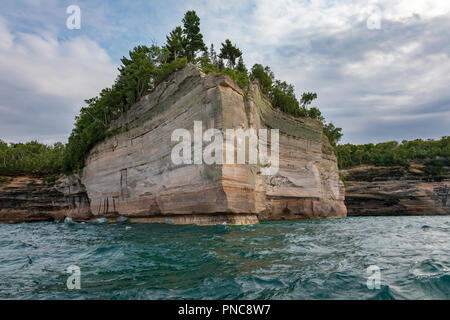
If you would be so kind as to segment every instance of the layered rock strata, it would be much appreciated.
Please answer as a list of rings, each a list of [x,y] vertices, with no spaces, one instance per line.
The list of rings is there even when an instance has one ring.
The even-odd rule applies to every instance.
[[[89,220],[93,217],[90,212],[89,200],[85,191],[78,177],[74,175],[75,176],[63,177],[57,182],[49,182],[47,177],[38,177],[24,176],[10,177],[6,178],[7,182],[0,184],[0,223],[18,222],[61,221],[68,217],[80,221],[84,221]]]
[[[252,83],[246,94],[226,75],[206,75],[190,64],[170,77],[113,124],[111,131],[115,133],[112,137],[97,145],[89,154],[81,179],[90,200],[91,211],[94,216],[117,215],[129,217],[134,221],[209,224],[223,223],[238,224],[248,224],[268,219],[325,218],[346,217],[343,185],[339,178],[335,157],[327,139],[322,132],[322,124],[316,120],[294,118],[272,108],[269,102],[261,93],[257,83]],[[170,141],[173,131],[180,128],[189,130],[193,134],[195,120],[203,124],[203,132],[211,128],[219,129],[225,136],[226,129],[259,129],[264,128],[279,129],[279,172],[272,176],[263,176],[259,165],[239,164],[201,164],[175,165],[171,160],[172,149],[178,142]]]
[[[254,224],[261,220],[311,218],[341,218],[346,216],[343,184],[340,179],[335,156],[327,138],[323,135],[321,122],[312,119],[292,117],[272,108],[269,101],[262,95],[258,83],[251,83],[246,93],[226,75],[206,75],[193,65],[189,65],[172,75],[112,124],[109,138],[95,146],[86,157],[86,165],[79,176],[62,177],[54,186],[46,186],[42,181],[36,184],[15,181],[2,187],[0,195],[0,221],[20,221],[61,220],[67,217],[77,220],[87,220],[101,218],[115,219],[120,216],[126,217],[135,222],[157,222],[206,225],[219,224]],[[279,129],[279,169],[274,175],[262,175],[264,164],[173,164],[171,153],[177,142],[172,141],[172,133],[177,129],[186,129],[193,135],[195,122],[199,123],[203,132],[213,127],[225,136],[227,129],[254,129],[259,135],[259,129]],[[223,141],[224,155],[230,146]],[[266,137],[269,150],[273,138]]]
[[[341,171],[346,181],[346,198],[345,202],[347,207],[349,216],[384,216],[407,215],[437,215],[450,214],[450,180],[448,176],[438,177],[428,177],[421,170],[420,165],[413,165],[408,169],[401,167],[385,167],[363,166]]]

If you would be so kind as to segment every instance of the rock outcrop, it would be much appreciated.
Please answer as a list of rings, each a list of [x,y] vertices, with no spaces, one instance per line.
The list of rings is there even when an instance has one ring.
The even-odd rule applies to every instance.
[[[252,83],[246,94],[226,75],[206,75],[191,64],[171,76],[114,123],[111,130],[115,135],[99,144],[90,152],[81,179],[90,200],[91,211],[94,216],[119,215],[128,217],[133,221],[209,224],[223,223],[248,224],[267,219],[321,218],[346,217],[343,185],[339,178],[336,159],[327,139],[322,132],[322,124],[316,120],[294,118],[274,109],[261,93],[257,83]],[[193,131],[194,121],[202,121],[204,130],[215,128],[225,133],[226,129],[275,128],[280,130],[280,162],[278,175],[262,176],[259,165],[237,164],[233,165],[207,164],[176,165],[171,162],[171,150],[178,143],[170,141],[174,129],[182,128]]]
[[[6,223],[11,222],[63,221],[67,217],[80,221],[89,220],[93,217],[90,212],[89,200],[85,191],[78,177],[74,176],[64,177],[56,182],[47,180],[50,178],[24,176],[10,177],[8,182],[0,184],[0,222]]]
[[[70,216],[76,221],[103,217],[114,219],[122,215],[132,221],[206,225],[215,224],[254,224],[261,220],[274,219],[319,218],[340,218],[346,216],[343,184],[340,179],[335,156],[327,138],[322,134],[322,124],[316,120],[292,117],[272,108],[269,101],[263,96],[257,83],[251,83],[247,92],[243,92],[227,75],[206,75],[191,64],[172,75],[112,124],[109,138],[95,146],[87,156],[86,165],[79,177],[64,177],[54,186],[48,199],[32,193],[42,189],[28,189],[23,186],[15,191],[18,199],[42,201],[45,210],[33,201],[16,209],[13,200],[9,207],[3,201],[1,215],[8,218],[1,220],[27,220],[25,212],[32,212],[43,219]],[[214,127],[224,134],[227,129],[279,129],[279,173],[270,176],[261,174],[261,166],[257,164],[174,164],[171,160],[172,149],[178,143],[171,140],[172,132],[181,128],[194,132],[194,121],[201,121],[203,131]],[[228,147],[224,141],[224,153]]]
[[[450,214],[450,178],[446,176],[436,178],[426,176],[421,170],[421,166],[413,164],[409,169],[402,167],[385,167],[363,166],[341,171],[347,183],[346,190],[346,197],[345,201],[348,211],[348,216],[381,216],[410,215],[435,215]]]

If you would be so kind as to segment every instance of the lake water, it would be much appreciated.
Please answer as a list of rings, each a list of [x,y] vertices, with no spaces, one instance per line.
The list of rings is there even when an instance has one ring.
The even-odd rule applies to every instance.
[[[420,217],[357,217],[335,220],[308,220],[267,222],[250,226],[218,226],[208,227],[120,223],[58,223],[0,224],[0,299],[450,299],[450,216],[424,216]],[[81,269],[81,290],[69,290],[65,284],[69,275],[66,271],[73,264]],[[378,275],[367,273],[367,268],[373,265],[380,267],[380,288],[368,288],[367,279]]]

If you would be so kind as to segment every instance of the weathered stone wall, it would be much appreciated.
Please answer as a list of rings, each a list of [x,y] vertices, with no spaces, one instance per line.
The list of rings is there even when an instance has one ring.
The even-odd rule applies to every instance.
[[[73,176],[63,177],[55,183],[46,181],[46,178],[25,176],[8,177],[9,182],[0,184],[0,222],[6,223],[13,222],[63,221],[67,216],[79,221],[91,219],[89,200],[86,193],[77,176]]]
[[[347,181],[346,194],[346,203],[349,216],[376,216],[415,215],[433,215],[450,214],[450,179],[443,177],[436,179],[427,177],[420,171],[420,167],[412,166],[409,169],[401,167],[386,167],[363,166],[341,171]]]
[[[237,224],[253,223],[263,219],[328,217],[346,217],[343,186],[340,181],[335,159],[327,140],[323,135],[321,122],[309,119],[296,119],[273,109],[261,93],[257,84],[253,82],[244,100],[244,93],[229,77],[222,75],[206,75],[193,66],[189,65],[172,76],[137,104],[126,114],[115,122],[111,130],[117,134],[95,147],[88,157],[81,179],[90,200],[91,211],[94,216],[109,216],[120,215],[129,217],[136,221],[160,221],[180,223],[214,224],[223,222]],[[264,176],[259,173],[260,169],[257,165],[174,165],[171,160],[171,150],[178,142],[171,142],[171,134],[175,129],[182,128],[193,131],[194,121],[202,121],[204,131],[210,128],[222,130],[237,128],[280,128],[280,170],[276,176]]]

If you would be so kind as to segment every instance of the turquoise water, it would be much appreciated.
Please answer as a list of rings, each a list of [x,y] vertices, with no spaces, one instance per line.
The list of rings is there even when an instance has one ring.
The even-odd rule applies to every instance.
[[[210,227],[134,224],[125,222],[112,224],[69,223],[0,224],[0,299],[392,299],[450,299],[450,217],[429,216],[425,217],[358,217],[336,220],[311,220],[268,222],[250,226],[216,226]],[[69,265],[78,265],[81,270],[81,290],[67,290],[66,283],[68,276],[65,272]],[[366,268],[376,264],[381,270],[381,289],[368,290]]]

